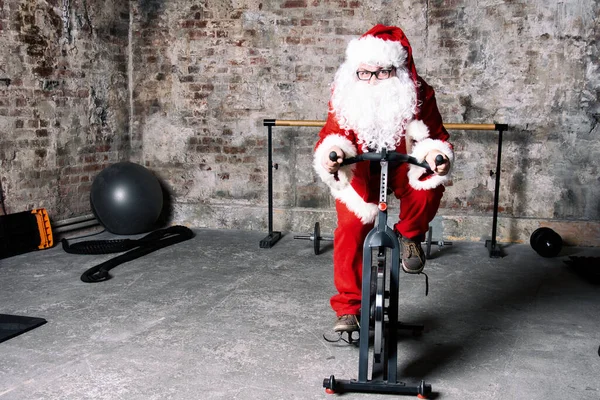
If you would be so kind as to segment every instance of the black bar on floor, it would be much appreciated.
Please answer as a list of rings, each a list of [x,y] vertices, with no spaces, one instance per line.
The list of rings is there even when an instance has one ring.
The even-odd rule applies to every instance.
[[[332,376],[329,378],[325,378],[322,386],[338,394],[353,392],[390,394],[413,395],[417,395],[426,396],[432,393],[432,388],[430,384],[427,384],[422,380],[418,386],[407,386],[404,382],[393,383],[382,381],[375,381],[361,382],[354,380],[337,380]]]

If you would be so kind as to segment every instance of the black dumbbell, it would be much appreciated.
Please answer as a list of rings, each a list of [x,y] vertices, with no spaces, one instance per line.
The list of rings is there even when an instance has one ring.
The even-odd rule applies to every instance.
[[[321,236],[320,231],[320,225],[317,221],[314,226],[314,230],[312,235],[295,235],[293,239],[308,240],[313,241],[313,247],[315,255],[319,255],[320,251],[321,241],[333,241],[333,237],[327,236]]]
[[[550,228],[546,227],[542,227],[535,230],[530,237],[530,245],[537,253],[543,257],[555,257],[561,252],[563,242],[560,235]]]

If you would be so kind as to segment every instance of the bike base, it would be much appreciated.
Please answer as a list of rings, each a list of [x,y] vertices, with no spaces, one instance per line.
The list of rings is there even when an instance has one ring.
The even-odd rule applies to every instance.
[[[421,398],[425,398],[432,393],[432,388],[430,384],[426,384],[425,381],[421,381],[419,385],[413,386],[408,386],[402,382],[374,381],[368,381],[362,382],[355,380],[336,380],[333,374],[329,378],[325,378],[323,382],[323,386],[329,394],[337,394],[353,392],[368,393],[390,394],[407,395],[415,395]]]

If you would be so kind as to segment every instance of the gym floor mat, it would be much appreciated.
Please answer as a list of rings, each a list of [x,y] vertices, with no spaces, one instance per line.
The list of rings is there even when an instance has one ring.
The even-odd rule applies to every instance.
[[[0,314],[0,343],[36,328],[48,322],[42,318],[23,316]]]

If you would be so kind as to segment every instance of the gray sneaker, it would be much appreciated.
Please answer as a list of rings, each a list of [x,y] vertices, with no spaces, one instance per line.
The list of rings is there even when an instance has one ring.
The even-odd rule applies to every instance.
[[[336,332],[351,332],[359,330],[359,325],[358,316],[349,314],[338,317],[335,323],[333,330]]]
[[[420,242],[413,241],[407,238],[401,237],[402,252],[401,256],[402,268],[404,272],[412,274],[417,274],[422,272],[425,266],[426,258]]]

